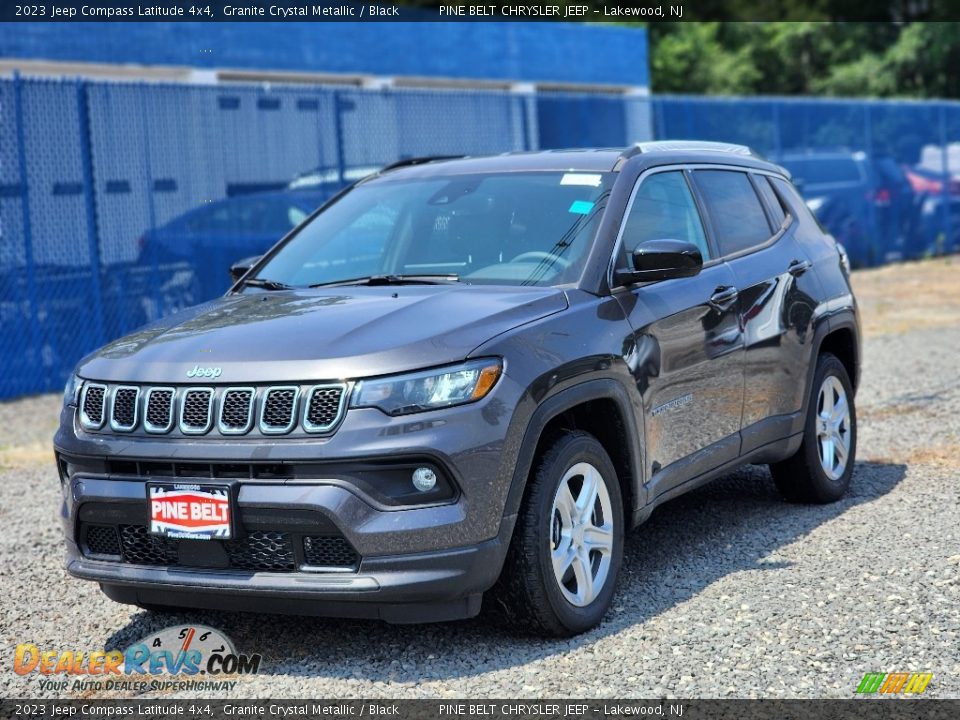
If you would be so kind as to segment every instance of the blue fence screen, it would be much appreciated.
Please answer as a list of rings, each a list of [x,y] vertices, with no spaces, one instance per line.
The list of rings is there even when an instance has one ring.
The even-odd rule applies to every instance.
[[[746,143],[791,169],[811,207],[861,266],[956,250],[960,215],[960,104],[626,96],[589,93],[384,89],[307,85],[177,85],[12,78],[0,83],[0,398],[58,389],[81,356],[145,323],[226,291],[230,263],[262,252],[344,184],[399,158],[424,155],[473,154],[578,146],[621,146],[650,138],[694,138]]]

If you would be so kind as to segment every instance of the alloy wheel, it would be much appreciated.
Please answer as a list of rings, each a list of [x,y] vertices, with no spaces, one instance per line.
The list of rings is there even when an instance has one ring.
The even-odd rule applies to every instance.
[[[846,393],[840,380],[835,375],[828,375],[824,380],[818,393],[816,427],[818,453],[822,469],[830,479],[837,480],[844,474],[849,456],[851,439],[851,415]]]
[[[556,581],[565,599],[577,607],[586,607],[600,594],[608,578],[612,558],[614,531],[612,506],[606,482],[599,470],[589,463],[581,462],[569,468],[563,476],[553,501],[550,539],[552,564]]]

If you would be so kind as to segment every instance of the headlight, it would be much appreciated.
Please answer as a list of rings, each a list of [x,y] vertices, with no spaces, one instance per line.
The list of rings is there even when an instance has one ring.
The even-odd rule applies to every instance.
[[[68,405],[73,406],[77,405],[80,389],[82,385],[82,381],[76,374],[71,374],[65,386],[63,399],[64,405]]]
[[[498,359],[483,359],[452,366],[398,376],[363,380],[356,385],[352,396],[351,407],[375,407],[390,415],[400,415],[473,402],[484,398],[494,386],[501,373],[502,365]]]

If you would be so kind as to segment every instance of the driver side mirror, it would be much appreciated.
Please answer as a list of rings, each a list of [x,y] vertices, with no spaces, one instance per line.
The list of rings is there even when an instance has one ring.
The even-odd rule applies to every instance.
[[[614,277],[618,283],[626,285],[636,283],[696,276],[703,267],[703,259],[699,248],[691,242],[672,239],[659,239],[640,243],[631,255],[633,270],[617,270]]]
[[[229,269],[232,283],[235,283],[241,279],[261,258],[261,256],[250,256],[234,263]]]

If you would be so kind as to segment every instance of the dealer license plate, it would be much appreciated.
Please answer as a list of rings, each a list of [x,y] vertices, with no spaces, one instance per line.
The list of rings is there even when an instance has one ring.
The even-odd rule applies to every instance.
[[[148,483],[147,488],[147,499],[151,534],[175,538],[204,540],[215,539],[225,540],[232,538],[232,512],[229,486],[185,483]]]

